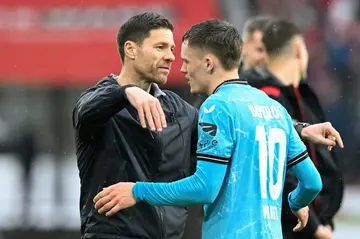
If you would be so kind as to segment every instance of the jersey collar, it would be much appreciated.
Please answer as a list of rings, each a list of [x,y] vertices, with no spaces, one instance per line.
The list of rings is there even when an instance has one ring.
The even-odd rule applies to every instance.
[[[214,91],[213,90],[213,94],[216,93],[219,88],[224,85],[231,84],[239,84],[248,85],[248,82],[246,80],[234,79],[229,79],[231,80],[227,80],[222,83],[216,87]]]

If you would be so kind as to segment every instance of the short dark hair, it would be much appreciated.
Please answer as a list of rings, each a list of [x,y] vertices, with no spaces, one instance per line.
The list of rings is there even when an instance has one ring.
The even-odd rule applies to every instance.
[[[294,24],[288,21],[282,20],[276,20],[278,21],[273,21],[268,24],[263,32],[263,43],[265,47],[266,51],[269,55],[276,55],[280,53],[295,36],[300,35],[301,35],[300,29]]]
[[[275,17],[264,15],[257,15],[259,16],[252,17],[247,20],[244,25],[243,32],[244,35],[252,35],[254,32],[259,31],[263,32],[264,31],[266,26],[272,21],[275,21],[276,19]]]
[[[243,44],[241,36],[236,28],[229,23],[223,20],[208,20],[192,26],[183,36],[182,41],[188,41],[188,45],[192,47],[197,47],[203,50],[211,51],[219,60],[221,64],[225,70],[229,70],[239,66],[240,65],[241,53]]]
[[[144,13],[138,14],[128,19],[120,28],[117,35],[117,43],[118,49],[121,59],[124,65],[124,45],[126,41],[132,41],[139,45],[141,45],[146,38],[150,36],[150,31],[152,30],[164,28],[173,31],[173,25],[170,20],[163,16],[159,14],[150,12],[146,12]]]

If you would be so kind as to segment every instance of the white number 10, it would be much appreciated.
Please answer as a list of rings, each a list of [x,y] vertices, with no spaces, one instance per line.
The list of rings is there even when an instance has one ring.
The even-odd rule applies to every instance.
[[[259,143],[259,163],[261,196],[263,199],[267,199],[267,193],[269,189],[270,195],[273,200],[277,200],[280,195],[282,190],[283,180],[284,165],[286,157],[286,136],[285,132],[281,129],[277,128],[271,128],[268,135],[268,140],[267,142],[266,134],[264,126],[256,126],[256,139]],[[273,172],[274,168],[277,168],[277,178],[276,183],[274,183]],[[278,149],[279,155],[275,155],[275,145],[278,144]],[[278,164],[274,167],[274,163]],[[275,161],[275,156],[277,158]]]

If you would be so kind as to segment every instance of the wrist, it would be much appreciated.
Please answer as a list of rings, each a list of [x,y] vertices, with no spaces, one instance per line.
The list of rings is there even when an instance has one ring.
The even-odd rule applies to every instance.
[[[127,97],[128,90],[127,92],[128,88],[137,87],[139,87],[137,85],[133,84],[127,84],[129,85],[125,85],[120,88],[122,88],[124,93],[126,93],[124,95],[127,100],[128,100],[128,95]]]
[[[142,191],[143,191],[142,187],[141,182],[137,182],[137,184],[136,182],[132,189],[132,193],[134,198],[136,202],[141,202],[142,200]]]
[[[293,201],[292,197],[292,193],[291,191],[288,195],[288,201],[290,209],[294,212],[300,211],[299,210],[303,207],[300,205],[295,205],[297,204]]]
[[[301,138],[307,138],[306,130],[303,130],[307,127],[311,125],[308,123],[300,122],[296,122],[294,126],[297,132]]]

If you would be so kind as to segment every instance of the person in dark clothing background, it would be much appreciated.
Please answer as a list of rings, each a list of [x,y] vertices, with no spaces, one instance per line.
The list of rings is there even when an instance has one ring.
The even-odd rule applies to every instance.
[[[245,23],[242,35],[244,43],[242,54],[242,63],[239,69],[239,75],[246,70],[250,70],[255,68],[264,67],[266,66],[268,59],[264,46],[262,42],[262,32],[266,25],[271,21],[276,19],[270,16],[269,16],[262,15],[251,18]]]
[[[269,17],[259,17],[249,20],[246,25],[244,37],[251,37],[256,36],[250,40],[258,42],[253,43],[254,50],[259,50],[258,59],[254,60],[255,64],[243,64],[249,68],[239,70],[240,77],[248,80],[249,84],[262,90],[270,96],[281,103],[288,111],[294,120],[328,127],[323,131],[324,136],[332,140],[332,136],[328,136],[328,130],[332,125],[329,123],[322,123],[325,121],[322,109],[315,94],[306,82],[300,80],[306,78],[307,63],[308,59],[307,52],[304,40],[296,26],[288,22],[279,20]],[[296,223],[296,219],[292,214],[286,201],[287,194],[296,186],[293,176],[288,173],[285,183],[285,187],[283,197],[283,205],[282,222],[284,238],[332,238],[332,231],[334,227],[333,219],[340,207],[342,200],[344,186],[339,162],[334,151],[321,145],[316,145],[309,141],[306,144],[309,152],[322,177],[323,183],[323,189],[320,195],[310,207],[310,217],[307,227],[302,231],[298,233],[293,233],[292,228]],[[305,127],[301,132],[301,126],[298,131],[302,137],[306,139]],[[260,62],[262,67],[257,67],[256,62]],[[246,51],[246,45],[243,50]]]
[[[120,212],[113,216],[109,217],[99,214],[94,207],[93,199],[95,195],[105,187],[120,182],[132,181],[171,182],[190,176],[195,171],[195,161],[191,161],[191,156],[196,154],[198,111],[171,91],[163,91],[156,85],[166,83],[174,56],[173,24],[167,19],[155,13],[143,13],[132,17],[120,27],[117,38],[118,47],[123,66],[119,76],[111,74],[81,95],[77,101],[73,113],[73,126],[75,130],[76,142],[76,151],[81,185],[80,206],[82,239],[89,238],[106,239],[110,238],[179,239],[183,236],[187,211],[186,207],[155,207],[144,203]]]

